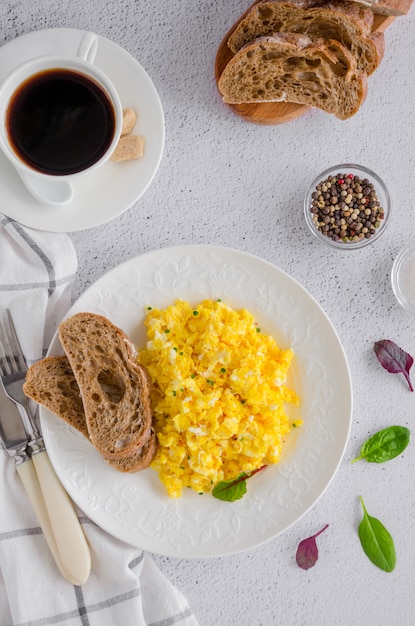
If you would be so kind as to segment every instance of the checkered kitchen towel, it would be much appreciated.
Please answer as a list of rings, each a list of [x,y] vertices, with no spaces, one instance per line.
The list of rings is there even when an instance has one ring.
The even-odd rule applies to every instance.
[[[92,568],[89,580],[82,586],[73,586],[62,578],[48,549],[42,533],[12,461],[0,443],[0,626],[44,626],[54,624],[69,626],[197,626],[197,621],[182,594],[173,586],[144,552],[121,542],[103,531],[78,511],[91,550]],[[77,268],[76,254],[71,241],[66,234],[48,233],[29,229],[0,214],[0,308],[10,308],[26,358],[30,364],[44,355],[58,324],[70,306],[71,288]]]

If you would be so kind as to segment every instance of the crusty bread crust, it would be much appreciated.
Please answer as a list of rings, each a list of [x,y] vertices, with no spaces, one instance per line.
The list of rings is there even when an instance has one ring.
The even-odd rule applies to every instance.
[[[73,427],[90,440],[83,406],[80,391],[67,357],[64,355],[55,357],[47,357],[35,363],[28,369],[23,389],[27,396],[47,409]],[[157,438],[152,427],[148,439],[138,451],[130,457],[121,460],[107,459],[103,457],[108,464],[118,471],[131,473],[143,470],[149,466],[155,455],[157,448]]]
[[[373,11],[376,14],[392,16],[399,16],[406,15],[411,7],[414,0],[352,0],[355,2],[362,5],[370,7]]]
[[[374,36],[372,35],[373,11],[369,8],[356,3],[337,0],[326,2],[319,0],[296,1],[292,0],[276,0],[272,1],[263,1],[254,6],[247,15],[237,26],[230,36],[228,42],[229,47],[234,54],[248,43],[258,37],[270,35],[274,33],[295,33],[304,34],[313,41],[320,40],[336,40],[343,44],[356,59],[358,69],[364,71],[369,75],[378,67],[384,55],[385,45],[384,34],[379,32]]]
[[[149,466],[155,455],[157,450],[157,438],[153,429],[149,436],[148,441],[144,443],[137,453],[130,457],[120,460],[104,459],[107,463],[118,471],[127,473],[131,473],[141,471]]]
[[[59,324],[59,337],[80,390],[90,439],[95,447],[106,459],[119,460],[135,455],[149,439],[152,426],[152,413],[150,401],[150,386],[147,371],[137,362],[135,348],[123,331],[110,322],[106,317],[82,311]]]
[[[367,91],[367,75],[357,70],[354,56],[337,41],[313,42],[306,36],[293,33],[278,33],[270,37],[259,38],[246,45],[229,61],[218,82],[218,87],[225,103],[232,104],[285,101],[316,107],[341,119],[347,119],[356,113],[366,97]]]

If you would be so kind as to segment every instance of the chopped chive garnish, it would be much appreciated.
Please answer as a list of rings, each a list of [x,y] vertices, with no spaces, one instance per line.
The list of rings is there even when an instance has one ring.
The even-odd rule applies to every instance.
[[[196,316],[200,313],[196,310],[194,310],[193,313],[194,316]]]

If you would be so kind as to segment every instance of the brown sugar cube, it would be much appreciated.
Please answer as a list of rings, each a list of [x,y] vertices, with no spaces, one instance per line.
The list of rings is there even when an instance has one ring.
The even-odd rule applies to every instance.
[[[123,109],[123,117],[121,135],[122,136],[129,134],[133,129],[137,119],[137,115],[135,111],[131,108]]]
[[[121,137],[114,151],[111,156],[111,160],[117,162],[139,159],[144,155],[144,138],[137,135],[126,135]]]

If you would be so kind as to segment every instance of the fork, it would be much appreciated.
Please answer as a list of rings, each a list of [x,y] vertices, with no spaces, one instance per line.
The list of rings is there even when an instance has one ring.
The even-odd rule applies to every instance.
[[[22,390],[27,370],[27,365],[14,326],[10,310],[0,311],[0,383],[5,393],[17,407],[23,420],[29,441],[28,445],[46,507],[61,563],[67,578],[77,585],[84,584],[89,576],[91,565],[91,558],[89,549],[86,539],[71,501],[53,469],[48,456],[41,433],[37,426],[29,405],[29,401]]]

